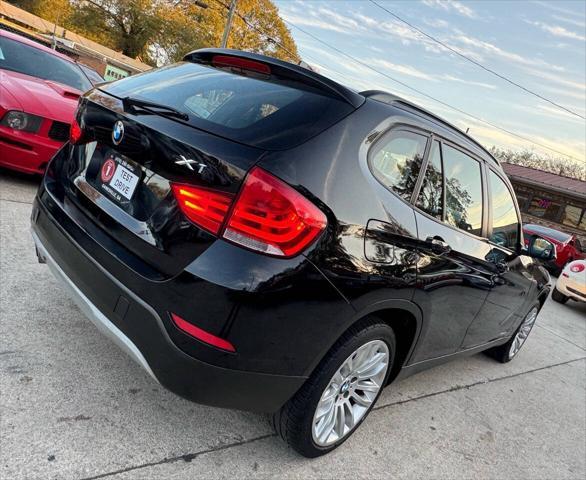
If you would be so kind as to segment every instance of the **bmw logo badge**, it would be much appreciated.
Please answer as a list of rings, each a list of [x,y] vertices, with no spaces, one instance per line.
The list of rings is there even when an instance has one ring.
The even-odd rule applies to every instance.
[[[115,145],[119,145],[122,140],[124,135],[124,126],[122,122],[120,121],[116,121],[113,127],[112,134],[112,140]]]

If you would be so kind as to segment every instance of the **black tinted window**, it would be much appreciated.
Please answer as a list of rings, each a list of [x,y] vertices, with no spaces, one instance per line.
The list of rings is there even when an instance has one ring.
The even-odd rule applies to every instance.
[[[285,149],[301,143],[335,123],[352,111],[353,107],[347,103],[305,88],[302,85],[247,77],[197,64],[184,62],[123,79],[99,88],[119,98],[129,96],[173,107],[189,115],[189,123],[196,127],[249,145],[272,149]]]
[[[83,92],[92,87],[91,83],[76,64],[42,50],[5,37],[0,37],[0,68],[17,72],[35,77],[60,83],[74,88]]]
[[[512,196],[505,183],[494,172],[490,171],[490,198],[492,209],[492,232],[490,240],[498,245],[510,248],[515,249],[518,241],[519,221]]]
[[[394,191],[407,201],[409,201],[418,177],[427,141],[427,136],[407,131],[398,131],[393,133],[376,148],[371,159],[371,166],[373,173],[382,184]]]
[[[429,159],[425,174],[417,202],[417,206],[434,217],[441,219],[443,212],[442,204],[443,202],[443,174],[440,145],[438,141],[434,141],[431,148]]]
[[[443,162],[445,174],[446,196],[446,221],[450,224],[474,234],[480,234],[482,219],[482,185],[480,163],[462,152],[451,147],[443,145]]]

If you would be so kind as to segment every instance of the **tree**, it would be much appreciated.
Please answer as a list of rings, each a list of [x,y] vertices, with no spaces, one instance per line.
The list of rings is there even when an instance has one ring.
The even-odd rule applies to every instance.
[[[219,46],[226,21],[228,0],[198,0],[9,0],[15,5],[129,56],[157,65],[179,60],[188,52],[197,48]],[[278,10],[271,0],[239,0],[228,43],[228,47],[265,54],[297,63],[299,59],[297,48],[289,31],[279,16]]]
[[[150,0],[83,0],[77,4],[69,23],[75,25],[77,29],[83,31],[88,36],[117,50],[130,57],[135,58],[139,57],[144,59],[148,58],[148,45],[160,31],[164,22],[160,15],[157,3]]]
[[[491,154],[501,162],[519,165],[546,171],[560,175],[586,181],[586,163],[565,158],[557,158],[537,153],[529,150],[515,151],[499,148],[493,146],[490,150]]]

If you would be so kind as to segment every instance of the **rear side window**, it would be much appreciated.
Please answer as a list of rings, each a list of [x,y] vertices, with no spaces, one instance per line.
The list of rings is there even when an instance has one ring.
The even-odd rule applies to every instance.
[[[285,83],[271,78],[263,79],[247,77],[207,66],[186,62],[183,62],[123,79],[99,88],[119,98],[129,96],[169,106],[188,114],[190,124],[201,129],[251,146],[277,150],[290,148],[303,142],[339,121],[354,110],[351,105],[298,83],[290,82]]]
[[[441,150],[439,142],[435,140],[432,145],[425,174],[419,195],[416,204],[419,208],[436,218],[441,220],[443,215],[443,172],[441,156]]]
[[[465,231],[478,235],[481,233],[482,215],[482,191],[481,168],[480,163],[471,157],[452,147],[443,144],[443,161],[445,178],[446,198],[446,222]]]
[[[395,192],[405,200],[410,201],[420,170],[427,142],[427,136],[408,131],[395,131],[375,149],[370,161],[371,169],[376,178],[385,186]]]
[[[490,241],[498,245],[512,249],[516,248],[518,242],[519,226],[519,221],[512,196],[504,181],[500,178],[491,170],[489,175],[490,189],[490,195],[492,210],[492,233],[490,237]]]

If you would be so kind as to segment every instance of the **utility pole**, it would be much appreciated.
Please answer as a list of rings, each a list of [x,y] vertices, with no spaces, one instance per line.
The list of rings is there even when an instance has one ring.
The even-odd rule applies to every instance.
[[[237,0],[231,0],[227,19],[225,27],[223,34],[221,46],[222,48],[226,48],[227,46],[229,34],[233,18],[234,13],[236,9]]]

